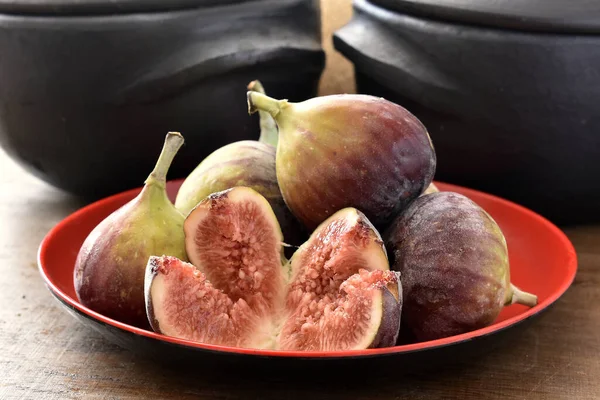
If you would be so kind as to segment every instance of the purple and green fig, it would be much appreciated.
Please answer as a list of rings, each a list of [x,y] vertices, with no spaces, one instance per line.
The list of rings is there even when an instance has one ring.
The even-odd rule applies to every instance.
[[[288,209],[283,199],[277,180],[275,166],[276,145],[278,140],[276,123],[268,113],[262,112],[260,116],[261,133],[258,141],[254,140],[247,140],[235,142],[218,149],[205,158],[184,181],[176,197],[175,205],[184,215],[188,215],[197,204],[211,194],[238,186],[250,187],[265,197],[270,204],[277,217],[282,229],[286,243],[299,246],[308,236],[305,230]],[[248,86],[249,90],[264,93],[264,89],[259,81],[253,81]]]
[[[85,240],[77,256],[74,274],[74,285],[77,296],[83,305],[103,315],[128,324],[143,328],[149,327],[145,309],[144,290],[145,268],[149,257],[156,254],[163,254],[186,259],[185,244],[183,228],[184,217],[173,205],[166,194],[166,175],[174,156],[185,140],[179,133],[170,132],[166,137],[165,143],[155,168],[145,181],[145,186],[138,196],[114,212],[96,226]]]
[[[260,93],[249,91],[247,95],[249,112],[264,111],[270,113],[277,123],[279,130],[276,164],[277,177],[284,200],[292,212],[310,231],[335,212],[346,207],[354,207],[362,211],[379,230],[385,228],[401,210],[422,193],[432,181],[436,165],[436,155],[427,130],[415,116],[401,106],[381,98],[364,95],[336,95],[319,97],[298,103],[292,103],[285,100],[276,100]]]
[[[517,303],[532,307],[537,303],[537,296],[522,291],[510,282],[509,260],[506,241],[500,228],[488,213],[465,196],[452,192],[437,192],[419,197],[395,220],[385,235],[387,250],[390,255],[392,269],[401,271],[403,287],[403,324],[419,342],[457,335],[485,327],[493,323],[504,306]]]

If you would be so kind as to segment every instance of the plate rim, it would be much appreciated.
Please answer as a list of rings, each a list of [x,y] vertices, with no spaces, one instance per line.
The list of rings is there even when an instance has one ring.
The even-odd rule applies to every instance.
[[[473,189],[435,180],[435,184],[447,191],[457,188],[464,193],[471,194],[504,204],[536,219],[554,233],[560,240],[568,251],[568,257],[565,263],[565,269],[571,274],[548,298],[522,313],[495,324],[462,334],[434,340],[374,349],[335,351],[290,351],[242,348],[209,344],[167,336],[126,324],[105,316],[86,307],[64,292],[50,279],[46,273],[43,261],[54,236],[73,220],[75,220],[92,209],[98,208],[119,198],[135,196],[142,188],[130,189],[98,200],[75,211],[57,223],[43,238],[38,248],[37,257],[38,270],[47,288],[61,303],[78,313],[97,322],[117,328],[128,333],[192,349],[219,353],[265,357],[286,358],[336,359],[351,358],[367,358],[383,355],[397,355],[437,349],[460,344],[497,333],[520,324],[546,310],[558,300],[571,286],[577,273],[578,265],[577,254],[572,244],[564,232],[546,218],[523,206],[497,196]],[[180,184],[184,179],[170,180],[169,185]]]

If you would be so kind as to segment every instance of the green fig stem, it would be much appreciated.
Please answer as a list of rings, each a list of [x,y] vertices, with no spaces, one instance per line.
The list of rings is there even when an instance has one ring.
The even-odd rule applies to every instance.
[[[516,303],[531,307],[535,306],[537,303],[537,296],[527,292],[522,291],[517,287],[511,283],[512,294],[511,305]]]
[[[269,113],[265,111],[259,110],[260,124],[260,133],[259,142],[269,144],[277,147],[278,139],[278,131],[276,122],[273,118]],[[265,91],[260,81],[254,80],[248,85],[247,90],[255,92],[265,95]]]
[[[282,109],[286,108],[289,104],[287,100],[277,100],[258,92],[252,91],[247,91],[248,111],[250,115],[260,110],[264,111],[268,113],[276,120]]]
[[[176,154],[184,142],[183,136],[178,132],[169,132],[166,136],[164,145],[154,169],[145,182],[146,185],[157,185],[162,187],[166,187],[166,176],[172,162]]]

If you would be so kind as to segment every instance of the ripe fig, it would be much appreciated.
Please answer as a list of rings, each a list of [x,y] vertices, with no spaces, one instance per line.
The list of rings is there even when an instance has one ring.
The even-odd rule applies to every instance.
[[[138,196],[111,214],[93,229],[82,245],[77,258],[74,273],[74,283],[77,296],[82,304],[104,315],[122,322],[144,328],[148,327],[144,296],[144,277],[147,260],[152,254],[166,254],[185,259],[185,254],[183,227],[184,217],[173,205],[168,198],[165,189],[167,172],[176,153],[185,140],[180,134],[171,132],[166,136],[165,143],[155,168],[145,182],[145,186]]]
[[[298,103],[291,103],[286,100],[276,100],[258,92],[247,92],[249,112],[266,111],[272,115],[279,128],[279,139],[276,158],[277,177],[284,200],[292,212],[310,231],[338,210],[347,207],[355,207],[365,213],[368,219],[379,229],[386,227],[399,212],[421,193],[430,184],[435,172],[436,158],[434,149],[426,129],[417,118],[401,106],[377,97],[362,95],[336,95],[319,97]]]
[[[266,199],[254,190],[246,187],[237,187],[212,194],[200,202],[187,217],[184,224],[185,240],[188,256],[194,266],[169,257],[152,257],[148,263],[146,281],[146,302],[148,317],[153,329],[164,334],[206,343],[255,348],[275,348],[275,340],[273,322],[282,304],[287,273],[283,266],[285,261],[282,250],[282,234],[275,215]]]
[[[381,239],[364,216],[353,209],[342,210],[323,225],[298,251],[289,264],[282,265],[281,234],[276,219],[267,202],[261,195],[249,188],[238,187],[211,195],[191,212],[185,223],[186,245],[192,265],[171,257],[151,257],[147,266],[145,291],[148,317],[154,330],[163,334],[206,343],[253,348],[300,350],[337,350],[391,345],[395,342],[400,324],[401,290],[397,273],[390,271]]]
[[[419,197],[396,219],[386,234],[386,245],[392,261],[392,268],[402,273],[403,293],[403,323],[418,341],[437,339],[467,332],[484,327],[492,323],[505,305],[516,303],[533,306],[537,303],[537,296],[523,292],[511,284],[507,246],[502,231],[490,215],[467,197],[453,192],[438,192]]]
[[[290,261],[292,277],[285,303],[287,314],[280,337],[280,349],[313,351],[362,349],[373,347],[385,347],[394,345],[399,332],[402,303],[402,290],[398,274],[390,272],[386,253],[381,237],[363,213],[353,208],[345,208],[332,215],[315,230],[307,242],[298,249]]]
[[[210,344],[250,348],[270,348],[275,340],[271,335],[270,319],[264,318],[249,306],[244,299],[232,297],[210,283],[205,274],[192,265],[174,257],[166,256],[159,257],[153,256],[149,258],[146,273],[146,297],[148,318],[154,331],[170,336]]]
[[[186,179],[179,190],[175,203],[176,207],[186,216],[198,203],[212,193],[219,192],[237,186],[245,186],[254,189],[268,200],[280,223],[286,243],[298,246],[306,239],[308,235],[303,227],[286,206],[277,182],[275,166],[275,159],[277,139],[277,127],[271,116],[263,111],[260,116],[261,131],[259,141],[247,140],[231,143],[213,152],[201,162],[198,166]],[[259,81],[254,81],[249,84],[248,89],[264,93],[262,86]]]
[[[188,257],[192,264],[205,274],[212,284],[234,300],[243,299],[253,310],[264,309],[269,313],[273,312],[276,304],[281,302],[286,275],[283,265],[286,261],[283,252],[283,237],[277,220],[267,200],[253,189],[245,187],[237,187],[212,194],[196,206],[184,221],[185,244]]]

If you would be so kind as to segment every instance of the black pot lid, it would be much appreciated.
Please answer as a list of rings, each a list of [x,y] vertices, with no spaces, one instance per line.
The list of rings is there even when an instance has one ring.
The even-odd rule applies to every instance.
[[[118,14],[142,12],[155,12],[179,10],[191,8],[197,8],[235,3],[240,3],[249,0],[0,0],[0,14],[35,15],[99,15]]]
[[[515,30],[539,31],[561,33],[600,33],[600,0],[369,0],[370,2],[392,10],[427,18],[450,21],[472,25],[480,25]]]

